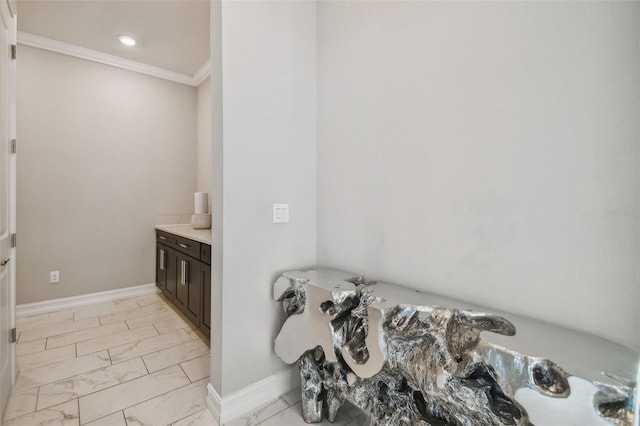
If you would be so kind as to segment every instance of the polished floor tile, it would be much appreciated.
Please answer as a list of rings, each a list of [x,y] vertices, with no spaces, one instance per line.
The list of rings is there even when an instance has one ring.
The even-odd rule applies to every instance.
[[[78,320],[112,314],[116,312],[129,311],[139,308],[139,306],[135,300],[128,299],[121,301],[113,301],[96,304],[91,306],[74,310],[74,320],[78,321]]]
[[[294,405],[298,402],[301,401],[302,392],[300,387],[298,387],[287,393],[283,395],[282,396],[281,398],[285,400],[289,405]]]
[[[47,384],[110,365],[110,359],[107,351],[103,351],[97,353],[50,364],[30,370],[21,371],[16,384],[16,389],[23,389]]]
[[[207,408],[200,411],[192,415],[178,421],[172,424],[171,426],[219,426],[217,422]]]
[[[284,399],[280,398],[259,408],[253,412],[245,415],[225,424],[224,426],[252,426],[257,425],[279,413],[289,408],[291,406]]]
[[[67,345],[69,346],[60,347],[52,350],[37,352],[22,356],[18,358],[18,365],[21,370],[28,370],[57,362],[62,361],[76,357],[76,350],[74,345]]]
[[[16,318],[16,327],[18,332],[23,332],[29,330],[47,327],[60,322],[73,321],[73,311],[61,311],[59,312],[48,313]]]
[[[106,314],[99,317],[101,325],[105,325],[114,322],[131,319],[163,311],[167,311],[171,309],[166,304],[162,303],[156,303],[141,307],[137,307],[132,309]]]
[[[78,400],[74,400],[61,404],[23,416],[7,421],[6,426],[65,426],[75,426],[79,425],[79,421]]]
[[[83,397],[79,398],[81,419],[83,423],[98,419],[114,412],[140,403],[190,383],[187,377],[178,365],[166,369],[102,390]]]
[[[36,328],[30,330],[22,331],[20,334],[19,342],[26,342],[40,339],[44,337],[50,337],[58,335],[65,334],[78,330],[100,326],[99,318],[90,318],[85,320],[75,321],[65,321],[57,323],[53,325]]]
[[[40,352],[45,350],[47,341],[47,338],[42,338],[42,339],[30,341],[29,342],[21,343],[16,344],[16,355],[19,357],[30,354]]]
[[[118,426],[148,425],[155,426],[218,426],[205,404],[210,364],[209,342],[202,340],[192,326],[158,295],[150,294],[132,298],[21,318],[17,322],[22,327],[16,351],[21,372],[8,403],[2,424],[9,426],[65,426],[69,425]],[[304,425],[300,411],[300,389],[298,388],[277,399],[231,422],[225,426],[287,426]],[[364,426],[370,420],[352,406],[344,405],[334,425]]]
[[[113,363],[121,362],[133,358],[139,357],[145,355],[198,338],[190,330],[184,329],[178,329],[173,332],[162,335],[157,335],[139,340],[123,345],[114,347],[109,349],[110,356]]]
[[[301,416],[301,403],[299,403],[284,410],[264,421],[257,424],[264,426],[281,426],[285,425],[290,426],[306,426],[307,424]],[[325,419],[321,422],[315,424],[326,426],[334,425],[335,426],[343,426],[352,420],[351,418],[346,415],[340,410],[333,424]]]
[[[124,410],[125,418],[128,426],[161,425],[169,424],[199,412],[206,408],[206,397],[207,393],[206,386],[209,380],[202,380],[174,390]]]
[[[148,315],[129,319],[125,320],[129,328],[129,329],[133,329],[153,324],[164,321],[171,320],[179,319],[179,316],[175,312],[171,311],[163,311],[155,313]]]
[[[143,356],[143,359],[149,371],[152,372],[157,371],[176,364],[193,359],[205,354],[209,352],[209,346],[204,343],[201,339],[198,338],[177,346],[175,346]]]
[[[152,294],[154,295],[149,295],[141,296],[134,298],[134,299],[140,307],[145,306],[150,304],[161,303],[165,303],[161,296],[160,296],[156,294]]]
[[[90,426],[127,426],[124,416],[124,413],[121,411],[117,411],[117,412],[94,421],[84,424]]]
[[[168,320],[166,321],[162,321],[154,324],[155,327],[160,334],[163,334],[177,329],[184,328],[186,323],[180,317],[175,319]]]
[[[155,328],[151,324],[150,326],[144,327],[134,330],[128,330],[123,332],[95,338],[77,343],[77,354],[79,356],[111,348],[150,337],[158,334]]]
[[[207,354],[191,360],[180,363],[180,365],[191,381],[194,382],[209,376],[210,368],[210,356]]]
[[[66,401],[70,400],[114,386],[145,375],[148,373],[146,368],[141,358],[136,358],[131,360],[99,369],[45,385],[40,387],[37,409],[40,409]]]
[[[85,329],[61,335],[48,338],[46,346],[47,351],[58,347],[93,339],[104,336],[111,335],[118,332],[127,331],[128,327],[124,321],[118,322],[103,326],[99,326]]]
[[[11,396],[5,409],[4,418],[6,420],[12,419],[20,416],[34,412],[36,410],[36,406],[38,394],[38,387],[33,388],[19,389],[13,389]]]
[[[126,426],[124,409],[130,416],[142,419],[153,419],[153,423],[166,426],[170,423],[207,421],[211,418],[204,415],[209,369],[209,343],[202,340],[191,325],[161,297],[154,293],[142,296],[17,318],[19,338],[16,350],[20,374],[5,410],[2,424],[35,426],[44,425],[91,424],[95,426]],[[148,358],[152,370],[146,365],[143,356]],[[160,402],[163,408],[153,408],[153,404]]]

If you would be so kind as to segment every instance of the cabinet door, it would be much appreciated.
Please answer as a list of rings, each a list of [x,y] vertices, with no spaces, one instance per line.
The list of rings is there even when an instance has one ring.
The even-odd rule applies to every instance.
[[[156,286],[164,292],[166,288],[167,274],[167,247],[157,243],[156,248]]]
[[[175,265],[174,250],[162,244],[156,244],[156,286],[161,289],[166,297],[172,300],[175,289]]]
[[[191,320],[196,327],[200,326],[202,308],[201,310],[202,291],[201,268],[203,266],[200,261],[191,258],[189,268],[188,293],[187,303],[185,313],[187,317]]]
[[[176,274],[176,278],[175,303],[181,311],[184,311],[184,306],[185,306],[188,294],[186,283],[188,276],[188,270],[187,257],[181,253],[176,252],[175,256]]]
[[[202,263],[201,268],[202,298],[202,311],[200,324],[200,330],[207,335],[210,336],[211,318],[211,267]]]
[[[199,294],[201,290],[199,272],[199,266],[200,262],[190,257],[176,251],[177,281],[175,295],[175,305],[197,326],[199,326],[200,313],[199,302],[200,296]]]
[[[176,268],[175,251],[172,249],[165,246],[166,254],[166,283],[163,289],[164,295],[171,301],[173,301],[175,297],[176,283]]]

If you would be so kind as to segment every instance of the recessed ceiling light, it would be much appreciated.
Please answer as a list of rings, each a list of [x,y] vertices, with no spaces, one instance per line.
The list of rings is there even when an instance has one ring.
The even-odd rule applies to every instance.
[[[136,40],[133,37],[125,35],[121,35],[118,37],[121,43],[125,45],[130,47],[135,45],[136,44]]]

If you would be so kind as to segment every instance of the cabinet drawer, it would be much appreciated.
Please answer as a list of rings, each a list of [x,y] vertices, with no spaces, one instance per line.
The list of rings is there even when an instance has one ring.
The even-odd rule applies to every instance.
[[[171,234],[164,232],[165,231],[156,230],[156,232],[157,242],[172,247],[175,245],[175,236]]]
[[[210,265],[211,263],[211,246],[207,244],[202,243],[201,245],[200,260],[205,263]]]
[[[175,249],[198,259],[200,258],[200,243],[189,239],[178,236],[174,236],[175,240]]]

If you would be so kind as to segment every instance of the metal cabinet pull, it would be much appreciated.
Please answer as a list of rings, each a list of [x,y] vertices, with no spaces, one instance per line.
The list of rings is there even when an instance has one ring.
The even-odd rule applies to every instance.
[[[165,268],[165,250],[161,249],[160,252],[160,270],[164,270]]]
[[[188,249],[188,245],[180,243],[179,246],[186,249],[187,247]]]
[[[162,236],[160,236],[158,237],[162,240],[166,240],[166,237]]]
[[[183,259],[181,262],[181,284],[184,285],[185,285],[185,262]]]

